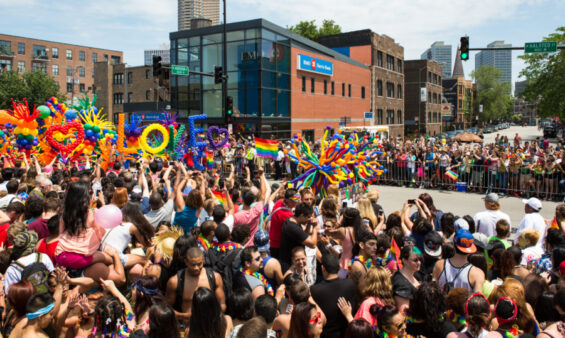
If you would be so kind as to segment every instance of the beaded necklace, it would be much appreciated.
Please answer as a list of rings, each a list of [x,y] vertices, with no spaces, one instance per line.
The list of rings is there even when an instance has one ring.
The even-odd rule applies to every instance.
[[[272,287],[263,274],[262,274],[258,272],[253,272],[253,271],[249,269],[245,269],[242,267],[240,267],[240,271],[245,274],[252,276],[260,280],[264,285],[268,294],[272,296],[274,296],[274,291]]]
[[[447,317],[451,322],[461,324],[465,326],[467,325],[467,322],[464,315],[457,315],[452,309],[448,309],[445,313]]]
[[[221,252],[223,253],[231,251],[235,249],[238,249],[242,247],[239,243],[233,243],[235,242],[229,243],[219,243],[215,241],[211,243],[211,247],[217,252]]]
[[[518,336],[519,334],[519,328],[517,324],[514,324],[510,330],[506,331],[501,335],[506,338],[513,338]]]
[[[199,235],[197,239],[201,245],[204,250],[208,250],[210,246],[210,244],[208,240],[201,235],[203,234],[199,234]]]
[[[374,265],[373,262],[372,258],[365,259],[363,256],[356,256],[354,257],[353,257],[349,266],[349,271],[351,271],[352,265],[353,265],[355,261],[359,261],[361,263],[368,269],[372,267]]]

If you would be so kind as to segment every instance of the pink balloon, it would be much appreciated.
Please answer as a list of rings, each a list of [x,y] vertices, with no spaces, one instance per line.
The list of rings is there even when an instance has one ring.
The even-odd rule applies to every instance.
[[[96,211],[95,216],[95,220],[97,224],[106,229],[111,229],[121,224],[122,220],[122,212],[118,207],[113,204],[109,204],[104,206]]]

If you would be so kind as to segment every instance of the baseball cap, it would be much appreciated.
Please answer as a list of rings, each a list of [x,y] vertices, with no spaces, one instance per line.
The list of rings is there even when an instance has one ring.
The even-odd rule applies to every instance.
[[[482,233],[474,233],[473,236],[475,245],[483,249],[490,250],[494,247],[494,242],[489,242],[488,239],[487,235],[486,235]]]
[[[25,256],[31,254],[35,248],[38,240],[38,234],[34,231],[27,231],[27,230],[19,233],[15,236],[13,241],[14,251],[22,253],[19,256]]]
[[[461,229],[469,230],[469,226],[468,222],[465,219],[461,218],[457,218],[454,223],[454,227],[456,231],[460,229]]]
[[[264,229],[258,229],[254,236],[253,242],[260,252],[264,252],[268,251],[270,247],[269,242],[269,236],[268,232]]]
[[[442,251],[442,246],[441,246],[443,242],[442,236],[436,231],[430,231],[425,235],[424,242],[424,251],[430,256],[434,257],[438,257],[441,255]]]
[[[472,234],[468,230],[464,229],[460,229],[456,231],[454,238],[454,243],[457,248],[462,252],[470,254],[476,252],[477,249],[474,243],[474,238]]]
[[[417,245],[417,243],[416,239],[410,236],[405,236],[403,239],[403,246],[413,245],[413,246]]]
[[[540,200],[534,197],[531,198],[522,200],[523,203],[528,205],[535,210],[538,211],[542,209],[542,204]]]
[[[493,203],[499,203],[499,199],[498,194],[494,193],[489,193],[483,198],[486,202]]]

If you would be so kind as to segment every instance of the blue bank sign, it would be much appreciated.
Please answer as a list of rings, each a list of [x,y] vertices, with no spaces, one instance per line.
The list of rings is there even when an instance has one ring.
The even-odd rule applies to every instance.
[[[304,71],[312,72],[325,75],[333,76],[333,63],[328,61],[301,54],[298,54],[298,58],[297,69]]]

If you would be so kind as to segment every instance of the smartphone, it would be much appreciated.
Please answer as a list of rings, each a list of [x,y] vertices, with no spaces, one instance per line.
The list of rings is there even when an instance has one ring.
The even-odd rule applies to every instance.
[[[318,215],[319,217],[319,210],[318,206],[314,206],[314,211],[317,217]]]
[[[408,204],[415,205],[416,203],[415,199],[410,199],[406,202],[408,202]]]
[[[169,167],[170,166],[174,165],[174,161],[169,161],[168,165],[169,163]]]

